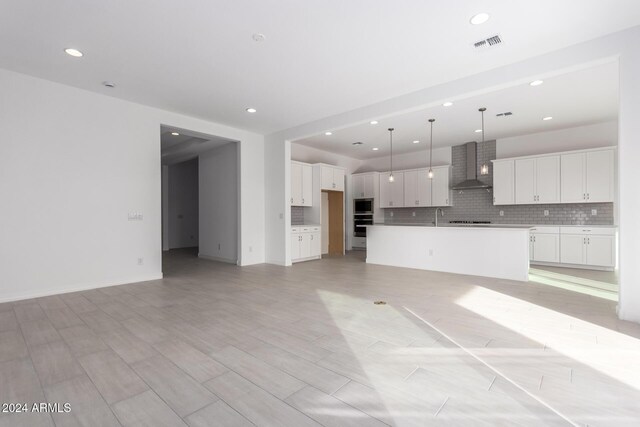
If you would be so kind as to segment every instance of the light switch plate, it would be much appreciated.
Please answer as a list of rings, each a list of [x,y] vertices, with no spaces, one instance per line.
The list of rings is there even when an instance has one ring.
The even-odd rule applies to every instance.
[[[393,217],[394,215],[393,211],[390,211],[390,217]]]
[[[591,211],[591,215],[593,216],[597,216],[597,209],[592,209]]]
[[[549,210],[544,210],[544,216],[549,216]]]
[[[413,218],[414,217],[416,216],[416,212],[414,210],[412,213]]]
[[[500,210],[499,213],[500,216],[504,216],[504,211],[502,210]]]

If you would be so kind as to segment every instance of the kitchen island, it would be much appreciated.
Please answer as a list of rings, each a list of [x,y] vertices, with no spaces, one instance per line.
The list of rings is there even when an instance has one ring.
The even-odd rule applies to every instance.
[[[530,226],[501,226],[491,225],[469,226],[435,226],[424,224],[374,224],[367,227],[367,263],[489,277],[522,281],[528,281],[529,261],[529,234]]]

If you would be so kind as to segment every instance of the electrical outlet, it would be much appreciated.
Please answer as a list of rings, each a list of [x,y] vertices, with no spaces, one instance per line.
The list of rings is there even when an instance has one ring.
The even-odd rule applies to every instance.
[[[394,215],[393,211],[390,211],[390,217],[393,217]]]
[[[544,216],[549,216],[549,210],[544,210]]]
[[[433,251],[434,253],[433,249],[429,249],[429,256],[433,256]]]
[[[502,210],[499,211],[499,216],[504,216],[504,211]]]
[[[412,213],[413,218],[414,217],[416,216],[416,212],[414,210]]]
[[[131,221],[139,221],[143,220],[143,216],[142,213],[136,212],[129,212],[128,215],[128,220]]]
[[[279,213],[279,219],[283,219],[283,213]]]
[[[249,251],[251,254],[252,250],[252,246],[249,246]]]
[[[591,212],[591,216],[597,216],[597,209],[592,209]]]
[[[137,264],[139,265],[143,265],[144,263],[144,259],[142,258],[138,258],[137,260]]]

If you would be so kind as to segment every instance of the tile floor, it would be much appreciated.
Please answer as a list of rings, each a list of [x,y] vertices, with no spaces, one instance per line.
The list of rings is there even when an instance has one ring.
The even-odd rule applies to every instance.
[[[194,258],[191,251],[174,251],[165,258],[165,279],[11,303],[0,304],[0,403],[70,403],[72,412],[0,414],[0,426],[312,426],[539,425],[640,426],[640,325],[616,320],[615,302],[543,285],[369,265],[363,263],[363,253],[298,264],[291,268],[262,265],[241,268]],[[385,300],[387,305],[373,305],[374,300]]]

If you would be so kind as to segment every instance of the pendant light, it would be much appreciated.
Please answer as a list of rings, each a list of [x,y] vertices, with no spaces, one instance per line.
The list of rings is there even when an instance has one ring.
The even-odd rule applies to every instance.
[[[433,133],[433,124],[435,120],[434,118],[428,120],[430,124],[430,135],[429,156],[429,164],[428,177],[429,179],[433,179],[434,175],[434,173],[432,169],[432,153]]]
[[[488,175],[489,173],[489,168],[488,164],[485,159],[485,136],[484,117],[484,113],[487,109],[483,107],[478,110],[481,112],[482,122],[482,144],[481,149],[482,147],[481,154],[482,152],[483,163],[480,169],[480,174],[483,175]]]
[[[395,181],[393,174],[393,134],[394,128],[387,128],[390,133],[390,174],[388,179],[391,183]]]

